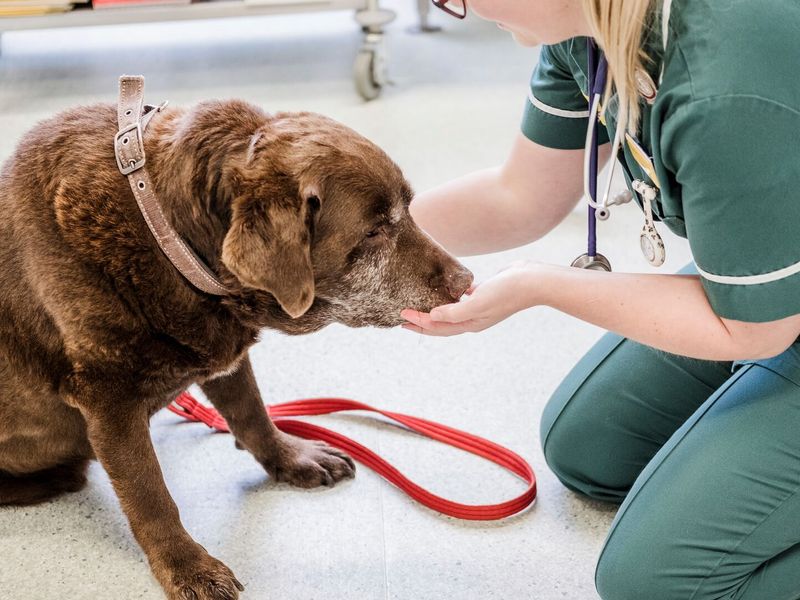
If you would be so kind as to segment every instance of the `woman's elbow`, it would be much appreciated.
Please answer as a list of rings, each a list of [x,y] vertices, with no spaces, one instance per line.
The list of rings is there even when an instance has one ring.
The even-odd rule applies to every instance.
[[[797,340],[800,333],[800,315],[777,321],[762,323],[753,323],[727,320],[723,320],[732,338],[736,360],[764,360],[772,358],[781,354],[790,348]]]

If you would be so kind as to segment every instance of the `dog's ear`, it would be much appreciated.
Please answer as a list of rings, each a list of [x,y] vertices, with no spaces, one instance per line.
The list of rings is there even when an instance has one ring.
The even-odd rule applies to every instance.
[[[308,200],[301,195],[300,191],[289,176],[279,176],[264,181],[233,200],[231,215],[231,224],[223,243],[222,262],[245,286],[266,291],[273,295],[286,313],[293,318],[301,317],[313,303],[315,290],[313,268],[311,260],[312,216]]]

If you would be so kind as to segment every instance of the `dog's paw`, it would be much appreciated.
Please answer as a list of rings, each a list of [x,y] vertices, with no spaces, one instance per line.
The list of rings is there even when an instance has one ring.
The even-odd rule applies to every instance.
[[[263,466],[274,480],[305,488],[312,488],[322,486],[331,486],[344,479],[353,478],[355,474],[355,464],[347,454],[322,442],[305,440],[286,434],[281,434],[281,441],[274,458],[262,461]]]
[[[161,581],[169,600],[237,600],[244,588],[227,566],[203,551],[201,555],[193,558],[174,561],[170,561],[173,566],[156,569],[156,576]]]

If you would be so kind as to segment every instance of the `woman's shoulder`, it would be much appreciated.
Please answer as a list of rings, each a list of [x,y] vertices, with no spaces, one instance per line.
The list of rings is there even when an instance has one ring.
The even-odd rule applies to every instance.
[[[797,33],[800,29],[800,2],[792,0],[674,0],[670,22],[670,43],[675,45],[674,52],[667,52],[686,72],[693,101],[723,96],[754,96],[800,110],[800,95],[797,83],[797,66],[800,62],[800,46],[797,42]]]

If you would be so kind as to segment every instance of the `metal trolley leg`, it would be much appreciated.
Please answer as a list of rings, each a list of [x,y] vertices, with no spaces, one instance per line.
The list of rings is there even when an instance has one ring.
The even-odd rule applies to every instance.
[[[419,24],[415,26],[410,27],[409,30],[412,33],[429,33],[438,32],[443,29],[439,26],[434,26],[429,23],[429,17],[431,9],[431,4],[430,0],[417,0],[419,19]]]
[[[355,84],[358,92],[365,100],[373,100],[379,96],[383,88],[388,82],[386,59],[386,51],[384,41],[384,27],[396,18],[396,14],[392,11],[387,9],[381,9],[377,0],[367,0],[365,9],[357,11],[355,18],[365,34],[364,42],[356,58],[354,69]]]

